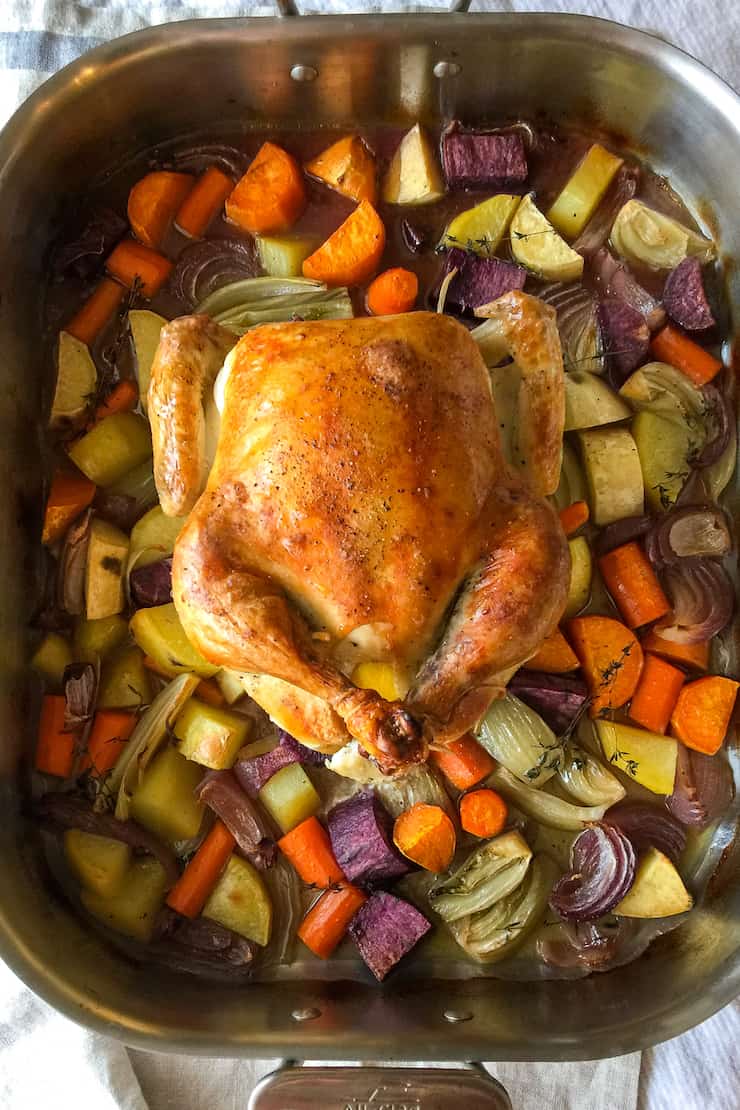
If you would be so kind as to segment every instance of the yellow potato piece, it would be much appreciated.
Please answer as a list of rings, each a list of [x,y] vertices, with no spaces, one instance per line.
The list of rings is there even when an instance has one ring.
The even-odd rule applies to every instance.
[[[159,912],[163,904],[167,886],[167,876],[161,864],[149,855],[132,862],[119,890],[115,894],[106,897],[85,888],[81,890],[81,900],[86,909],[110,928],[135,939],[146,942],[151,939]]]
[[[232,855],[204,907],[202,912],[204,916],[262,946],[269,944],[272,927],[272,901],[263,880],[255,868],[245,859]]]
[[[568,542],[571,560],[571,572],[568,596],[563,618],[571,618],[580,612],[588,603],[590,597],[593,569],[593,563],[590,547],[585,537],[577,537]]]
[[[179,619],[174,603],[141,609],[132,618],[129,625],[132,636],[145,654],[153,659],[162,670],[173,677],[180,673],[195,672],[200,678],[208,678],[216,674],[219,668],[207,662],[188,639]]]
[[[591,518],[595,524],[601,526],[629,516],[639,515],[643,512],[644,504],[643,476],[637,447],[629,429],[607,427],[577,432],[581,449],[582,461],[588,484]]]
[[[691,910],[694,900],[687,890],[678,871],[669,858],[655,848],[649,848],[639,861],[633,885],[627,894],[612,912],[616,915],[637,918],[659,918],[678,914]]]
[[[203,768],[185,758],[173,747],[168,746],[156,756],[145,772],[142,781],[134,791],[130,807],[131,817],[170,843],[190,839],[198,835],[205,807],[194,798],[194,791],[203,776]]]
[[[387,203],[403,205],[431,203],[445,194],[445,187],[435,150],[418,123],[403,138],[393,156],[382,186],[382,199]]]
[[[74,422],[84,415],[95,393],[97,382],[97,372],[94,362],[86,345],[68,333],[60,332],[57,355],[57,378],[49,425],[56,427],[68,422]]]
[[[549,221],[566,237],[572,239],[579,235],[599,204],[613,178],[623,163],[622,159],[612,154],[599,144],[594,143],[566,183],[547,214]]]
[[[131,848],[124,842],[73,828],[65,831],[64,842],[65,853],[70,867],[84,887],[102,897],[110,897],[118,893],[123,886],[132,858]]]
[[[527,195],[522,200],[512,220],[510,229],[512,254],[517,262],[544,280],[561,282],[578,281],[582,276],[584,263],[583,256],[573,250],[557,232],[552,224],[536,206],[531,195]]]
[[[461,213],[450,222],[443,237],[442,245],[448,248],[458,247],[484,257],[494,255],[522,199],[518,195],[499,194]]]
[[[677,758],[677,741],[669,737],[630,726],[605,720],[596,720],[594,723],[604,755],[611,766],[620,770],[630,778],[654,793],[669,796],[673,790]]]
[[[139,388],[140,402],[145,412],[147,411],[148,395],[152,366],[159,342],[161,330],[168,322],[165,318],[149,310],[132,309],[128,315],[128,320],[133,342]]]

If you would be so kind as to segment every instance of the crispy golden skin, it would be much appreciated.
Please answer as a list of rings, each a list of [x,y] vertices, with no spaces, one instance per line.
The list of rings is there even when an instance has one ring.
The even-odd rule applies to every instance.
[[[396,317],[268,325],[250,331],[233,351],[216,459],[206,486],[176,544],[173,569],[173,596],[188,635],[210,661],[236,670],[272,676],[326,701],[335,743],[345,728],[386,771],[425,757],[428,743],[450,740],[472,726],[504,683],[499,675],[527,659],[556,624],[564,606],[568,576],[567,548],[554,511],[511,474],[501,455],[488,373],[468,332],[448,317],[420,312]],[[360,625],[383,623],[389,658],[411,675],[411,688],[404,702],[387,703],[373,691],[356,689],[331,658],[337,642]],[[167,392],[167,359],[157,358],[152,389]],[[168,326],[167,333],[187,326],[182,319]],[[156,472],[179,469],[173,460]]]

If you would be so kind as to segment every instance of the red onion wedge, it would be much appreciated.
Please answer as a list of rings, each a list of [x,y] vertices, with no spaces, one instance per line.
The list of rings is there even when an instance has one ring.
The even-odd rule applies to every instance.
[[[130,572],[129,582],[131,597],[136,608],[152,607],[166,604],[172,601],[172,557],[168,557],[162,560],[137,567]]]
[[[732,547],[732,539],[726,514],[715,505],[677,507],[659,518],[648,534],[645,544],[648,556],[655,567],[660,568],[677,564],[684,559],[700,557],[720,558],[729,553]]]
[[[254,245],[250,238],[238,239],[229,238],[203,240],[189,245],[179,255],[169,280],[169,285],[176,297],[190,307],[194,307],[219,288],[241,279],[258,276],[261,270]]]
[[[196,797],[216,813],[234,837],[239,852],[260,870],[266,870],[274,863],[277,852],[271,829],[255,802],[250,799],[231,770],[208,772],[196,789]]]
[[[651,332],[655,331],[663,325],[666,315],[665,310],[636,280],[624,262],[618,260],[604,247],[593,256],[591,263],[596,288],[602,297],[613,297],[627,303],[644,317]]]
[[[89,663],[73,663],[65,668],[63,682],[65,701],[64,732],[74,732],[84,727],[92,718],[94,712],[97,693],[98,679],[95,667]]]
[[[582,968],[586,971],[608,970],[616,960],[625,929],[629,929],[631,924],[621,920],[614,922],[613,927],[600,923],[587,922],[561,925],[558,938],[543,937],[537,941],[537,952],[549,967],[561,969],[571,969]]]
[[[169,161],[173,168],[180,172],[201,173],[214,164],[222,170],[236,179],[240,178],[246,170],[250,161],[249,156],[230,145],[219,143],[202,143],[179,151],[172,155]],[[154,168],[162,168],[160,164]]]
[[[686,841],[686,831],[676,818],[664,809],[652,804],[638,801],[626,801],[609,809],[603,819],[604,824],[617,828],[630,840],[636,852],[641,852],[650,847],[655,847],[673,861],[677,863],[685,847]]]
[[[667,807],[674,817],[685,825],[703,829],[728,808],[735,792],[732,770],[726,760],[719,755],[708,756],[687,748],[679,743],[676,773],[673,793],[666,799]]]
[[[122,841],[139,850],[154,856],[165,870],[169,886],[173,886],[179,877],[179,869],[174,852],[155,835],[132,820],[120,820],[111,813],[96,813],[85,799],[71,794],[59,793],[49,793],[38,802],[35,811],[40,820],[64,829],[77,828],[90,833]]]
[[[626,894],[635,880],[635,853],[630,840],[618,829],[604,824],[596,824],[582,831],[574,841],[571,851],[571,870],[560,878],[553,888],[549,903],[552,909],[564,919],[579,922],[595,920],[612,910]]]
[[[566,370],[585,370],[600,374],[604,368],[602,335],[597,317],[595,298],[584,286],[576,283],[554,283],[544,287],[537,296],[555,309],[564,362]]]
[[[714,384],[704,386],[702,391],[706,402],[706,418],[709,432],[713,433],[710,438],[707,434],[707,441],[693,464],[701,469],[713,465],[722,456],[731,441],[735,416],[733,405],[728,395]]]
[[[708,640],[723,630],[732,618],[734,607],[734,590],[731,580],[721,565],[708,558],[684,559],[681,565],[666,567],[662,573],[662,580],[672,604],[672,613],[655,627],[662,638],[678,643],[692,644]]]
[[[584,681],[576,676],[568,675],[554,675],[533,671],[521,670],[509,682],[508,689],[527,705],[538,713],[558,737],[570,729],[580,714],[588,696],[588,690]]]
[[[633,165],[623,165],[618,172],[608,189],[603,199],[579,236],[573,244],[573,248],[586,257],[596,253],[605,243],[609,235],[616,216],[625,203],[635,195],[640,178],[640,169]]]

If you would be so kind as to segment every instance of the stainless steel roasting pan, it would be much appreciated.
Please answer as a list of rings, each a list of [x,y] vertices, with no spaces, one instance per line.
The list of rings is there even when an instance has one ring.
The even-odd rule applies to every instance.
[[[50,388],[41,343],[45,263],[59,208],[97,175],[131,153],[173,136],[231,125],[285,128],[460,117],[471,123],[516,116],[605,126],[652,160],[713,224],[725,260],[730,299],[740,306],[740,277],[731,260],[740,256],[740,99],[701,64],[661,40],[614,24],[578,16],[489,14],[198,20],[141,31],[98,47],[51,79],[19,110],[0,137],[0,720],[0,953],[34,991],[73,1019],[141,1048],[208,1055],[287,1056],[316,1059],[555,1060],[611,1056],[653,1044],[699,1023],[740,992],[740,852],[730,846],[703,902],[682,928],[657,940],[643,957],[623,969],[572,982],[445,981],[403,977],[378,988],[347,982],[284,982],[233,988],[182,979],[128,960],[80,923],[50,883],[22,802],[23,764],[33,717],[25,686],[26,624],[37,597],[43,460],[42,425]],[[443,1105],[427,1097],[419,1106]]]

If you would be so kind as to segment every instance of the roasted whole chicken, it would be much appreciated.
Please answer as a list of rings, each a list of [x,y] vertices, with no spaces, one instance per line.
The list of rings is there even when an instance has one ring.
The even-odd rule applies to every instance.
[[[487,307],[492,337],[521,370],[519,441],[522,469],[504,460],[488,371],[467,330],[448,316],[423,312],[387,317],[262,325],[239,340],[202,315],[177,318],[163,330],[149,393],[157,488],[166,514],[188,517],[174,549],[173,597],[187,635],[209,661],[241,673],[247,690],[277,723],[305,743],[332,753],[354,738],[384,773],[396,773],[473,727],[510,678],[555,627],[565,604],[569,572],[568,549],[556,515],[544,498],[558,485],[564,413],[562,357],[552,309],[528,295],[513,291]],[[351,676],[361,660],[391,664],[401,696],[391,700],[354,684]],[[218,441],[209,473],[209,442]]]

